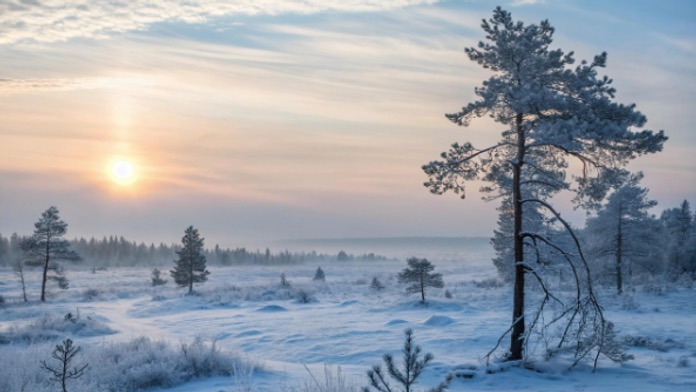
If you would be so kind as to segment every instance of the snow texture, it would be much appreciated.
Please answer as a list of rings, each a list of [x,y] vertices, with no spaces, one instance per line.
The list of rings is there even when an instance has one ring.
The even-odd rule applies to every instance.
[[[37,270],[27,270],[30,303],[22,303],[20,284],[10,268],[0,269],[0,294],[6,299],[0,312],[0,391],[32,390],[38,392],[56,390],[39,364],[62,339],[69,338],[84,349],[76,359],[76,364],[90,363],[83,377],[68,384],[70,392],[91,392],[98,381],[102,387],[121,385],[118,390],[199,391],[317,391],[312,376],[322,385],[343,385],[345,389],[323,389],[354,391],[367,384],[366,371],[387,353],[399,355],[405,328],[413,329],[416,343],[435,357],[423,375],[419,387],[435,384],[451,371],[457,374],[450,391],[518,390],[523,391],[696,391],[696,342],[694,288],[662,285],[660,289],[638,287],[620,298],[610,286],[601,291],[602,300],[619,336],[636,359],[620,366],[603,359],[596,373],[591,373],[591,365],[584,364],[568,372],[568,362],[561,357],[534,364],[536,371],[497,362],[486,368],[482,358],[509,325],[511,288],[497,282],[490,249],[484,241],[480,249],[469,247],[460,253],[438,253],[428,254],[445,278],[445,288],[431,288],[426,304],[405,293],[405,285],[396,282],[404,261],[325,263],[326,283],[312,280],[317,265],[250,266],[211,268],[208,283],[194,287],[196,295],[186,295],[187,288],[178,288],[170,282],[163,286],[151,287],[149,268],[123,268],[91,273],[88,268],[70,271],[72,288],[51,294],[46,303],[37,302]],[[303,304],[277,282],[280,272],[286,272],[294,290],[306,290],[316,301]],[[376,276],[385,285],[383,290],[373,291],[368,283]],[[84,292],[97,289],[102,294],[85,302]],[[453,298],[445,298],[445,289]]]

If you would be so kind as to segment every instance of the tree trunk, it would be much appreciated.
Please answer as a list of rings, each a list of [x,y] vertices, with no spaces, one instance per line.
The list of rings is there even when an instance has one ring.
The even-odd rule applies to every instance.
[[[616,275],[617,291],[620,296],[623,290],[622,263],[622,249],[623,245],[622,230],[622,207],[620,204],[619,209],[619,215],[617,231],[617,240],[616,247],[617,245],[616,254]]]
[[[45,258],[42,279],[41,296],[40,300],[45,303],[45,293],[47,278],[47,272],[49,264],[50,258],[50,235],[47,235],[46,241]]]
[[[513,164],[513,182],[512,186],[513,190],[514,238],[515,277],[513,298],[513,323],[511,337],[510,355],[508,360],[519,360],[523,359],[524,336],[525,332],[524,309],[524,302],[525,270],[522,263],[524,260],[522,230],[521,175],[521,168],[523,164],[525,149],[525,139],[524,130],[522,124],[523,116],[519,112],[516,117],[517,145],[517,153],[516,160]]]
[[[424,273],[421,273],[420,276],[420,284],[422,300],[423,304],[425,302],[424,287]]]
[[[193,273],[194,273],[193,268],[193,257],[190,256],[189,259],[189,290],[188,294],[191,294],[192,292],[192,287],[194,278]]]

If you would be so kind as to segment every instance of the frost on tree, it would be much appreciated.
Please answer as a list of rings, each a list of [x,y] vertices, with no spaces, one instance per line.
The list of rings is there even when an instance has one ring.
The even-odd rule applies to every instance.
[[[665,210],[662,214],[660,219],[664,229],[667,263],[669,271],[673,278],[677,278],[681,275],[689,275],[692,279],[696,279],[696,216],[692,217],[690,206],[688,201],[684,200],[678,208],[673,208]]]
[[[59,216],[59,211],[57,207],[52,206],[42,213],[41,217],[34,225],[35,229],[33,235],[22,242],[21,247],[24,254],[24,263],[31,266],[38,266],[42,267],[41,301],[45,301],[47,281],[51,280],[56,281],[60,288],[65,289],[68,287],[68,282],[63,273],[63,268],[60,263],[64,261],[80,261],[81,257],[74,251],[70,247],[69,242],[61,237],[66,234],[68,225]]]
[[[575,202],[583,206],[595,206],[627,175],[623,167],[636,156],[660,151],[666,138],[663,131],[635,130],[645,125],[646,117],[637,111],[634,104],[625,105],[614,102],[612,79],[598,76],[598,69],[606,66],[607,54],[603,53],[574,67],[574,54],[551,48],[554,29],[547,21],[529,25],[513,21],[510,13],[497,7],[492,18],[481,23],[487,40],[465,50],[469,58],[494,74],[474,90],[478,99],[446,117],[457,125],[468,126],[473,118],[488,117],[502,125],[501,137],[486,148],[476,148],[470,142],[456,143],[437,160],[422,167],[429,178],[425,184],[435,195],[451,191],[464,197],[465,182],[479,179],[489,183],[482,189],[488,199],[510,199],[512,219],[512,248],[514,271],[513,310],[507,359],[520,360],[529,354],[527,344],[533,331],[535,337],[540,336],[549,352],[567,349],[573,352],[578,361],[592,352],[596,353],[594,364],[605,347],[606,322],[592,290],[589,269],[571,227],[549,203],[549,198],[560,191],[575,191]],[[551,249],[558,252],[570,272],[577,294],[570,301],[562,300],[549,291],[537,259],[537,249]],[[546,214],[554,225],[564,230],[574,249],[565,249],[527,223],[524,216],[529,205]],[[545,295],[538,309],[525,320],[525,274],[532,276]],[[556,320],[562,332],[554,344],[548,341],[549,327],[540,320]],[[558,318],[541,318],[549,303],[559,310]],[[524,254],[526,247],[533,247],[532,257]],[[578,173],[570,172],[571,165],[579,167]]]
[[[442,274],[432,272],[435,267],[426,259],[419,259],[414,257],[407,260],[408,268],[405,268],[398,276],[399,282],[406,283],[411,283],[411,285],[407,287],[407,292],[421,294],[421,302],[425,302],[425,287],[432,287],[441,288],[445,286],[442,278]]]
[[[193,226],[189,226],[185,231],[185,235],[182,239],[182,248],[176,252],[178,259],[174,261],[176,264],[174,268],[170,273],[176,284],[183,287],[188,286],[189,289],[188,294],[192,293],[193,283],[197,283],[206,282],[209,272],[206,268],[206,258],[204,254],[204,239],[200,237],[197,229],[193,228]]]
[[[648,213],[649,209],[655,206],[656,202],[647,198],[648,189],[637,186],[643,174],[639,173],[609,196],[605,205],[600,208],[596,216],[587,220],[586,229],[587,250],[594,262],[593,271],[596,277],[613,277],[618,295],[623,292],[624,282],[632,277],[634,273],[645,272],[655,276],[661,267],[661,257],[660,230],[658,221]]]

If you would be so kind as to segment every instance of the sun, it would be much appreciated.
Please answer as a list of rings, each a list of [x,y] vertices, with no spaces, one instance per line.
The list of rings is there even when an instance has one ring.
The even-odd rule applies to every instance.
[[[134,170],[133,166],[130,162],[121,160],[113,163],[111,167],[111,176],[113,181],[120,185],[128,185],[132,183],[134,179]]]

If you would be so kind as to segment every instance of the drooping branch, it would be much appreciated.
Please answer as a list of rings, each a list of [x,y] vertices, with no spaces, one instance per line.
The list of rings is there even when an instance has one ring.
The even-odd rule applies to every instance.
[[[559,222],[563,225],[567,233],[571,236],[585,272],[586,278],[586,289],[588,292],[587,303],[592,307],[599,318],[599,336],[591,345],[590,343],[584,352],[576,351],[576,361],[572,364],[574,366],[596,346],[597,350],[593,363],[593,371],[596,370],[599,355],[603,352],[606,327],[606,320],[602,309],[594,293],[590,269],[581,247],[580,242],[574,231],[568,222],[562,218],[560,214],[548,203],[542,200],[536,199],[526,199],[521,201],[522,204],[530,202],[539,204],[554,215]],[[578,336],[584,330],[584,326],[586,316],[583,316],[580,327],[578,330]],[[580,343],[577,348],[580,349]]]

